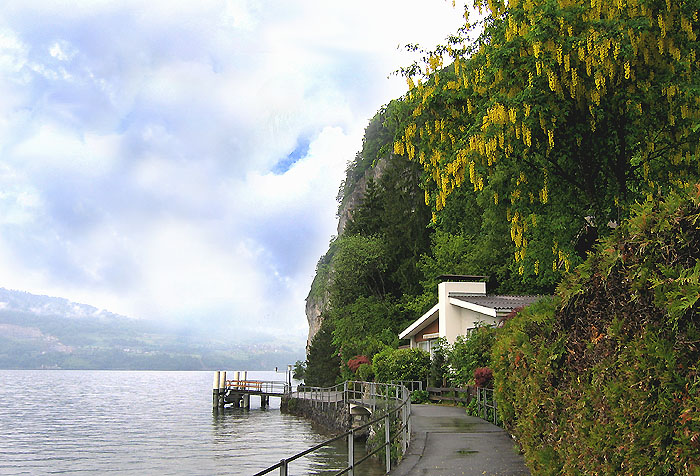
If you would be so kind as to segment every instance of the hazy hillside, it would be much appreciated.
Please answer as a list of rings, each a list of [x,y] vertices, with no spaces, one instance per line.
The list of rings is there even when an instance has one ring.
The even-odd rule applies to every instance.
[[[55,368],[70,369],[150,369],[173,370],[205,370],[222,368],[247,370],[268,369],[285,366],[303,357],[303,349],[276,343],[253,344],[237,342],[211,341],[179,333],[172,329],[165,329],[151,322],[133,319],[83,304],[74,303],[62,298],[43,296],[0,288],[0,368],[11,369]]]

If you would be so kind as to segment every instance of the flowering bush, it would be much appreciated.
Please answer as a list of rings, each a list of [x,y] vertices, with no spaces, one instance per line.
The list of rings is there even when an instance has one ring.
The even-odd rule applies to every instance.
[[[493,375],[492,370],[488,367],[479,367],[474,370],[474,378],[476,386],[481,387],[490,387],[493,380]]]
[[[359,355],[349,360],[347,364],[350,370],[354,373],[355,373],[360,366],[364,364],[371,364],[371,361],[366,356],[362,355]]]

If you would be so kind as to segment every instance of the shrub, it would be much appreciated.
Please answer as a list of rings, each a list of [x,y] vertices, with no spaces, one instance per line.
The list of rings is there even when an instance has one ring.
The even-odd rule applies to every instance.
[[[414,390],[410,395],[411,403],[414,403],[419,404],[427,402],[429,399],[429,394],[427,390]]]
[[[598,474],[603,475],[700,475],[700,371],[700,199],[696,193],[686,196],[672,195],[662,203],[647,202],[635,209],[628,223],[624,223],[616,235],[597,246],[596,251],[559,286],[556,299],[532,305],[505,323],[495,344],[492,361],[499,412],[504,424],[519,440],[532,473],[546,475]]]
[[[435,343],[433,347],[433,353],[430,365],[429,377],[430,383],[433,386],[441,387],[445,386],[445,382],[450,376],[450,372],[448,360],[448,356],[451,348],[445,338],[439,338]]]
[[[453,371],[451,380],[454,385],[460,386],[469,384],[472,381],[475,369],[481,367],[486,367],[490,365],[491,351],[495,338],[496,329],[489,327],[479,327],[468,336],[458,336],[456,340],[448,354],[448,362]]]
[[[374,372],[371,363],[361,364],[358,368],[356,373],[358,380],[362,381],[369,382],[374,380]]]
[[[492,370],[487,367],[479,367],[474,370],[474,377],[475,383],[477,387],[487,388],[491,385],[493,378]]]
[[[372,365],[374,370],[376,380],[380,382],[388,382],[394,380],[424,380],[429,372],[430,360],[430,355],[426,352],[420,349],[415,348],[411,349],[395,349],[387,348],[374,356]]]
[[[365,356],[363,355],[359,355],[354,358],[349,360],[347,364],[350,370],[354,373],[356,373],[359,367],[364,364],[371,364],[370,360]]]

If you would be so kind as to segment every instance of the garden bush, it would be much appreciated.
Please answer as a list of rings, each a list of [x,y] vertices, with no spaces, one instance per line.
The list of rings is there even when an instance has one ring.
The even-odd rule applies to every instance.
[[[425,380],[429,372],[430,364],[430,355],[426,352],[420,349],[415,348],[411,349],[396,349],[386,348],[374,356],[372,366],[374,370],[376,380],[380,382],[389,382],[393,380]]]
[[[494,345],[492,362],[500,415],[507,428],[519,440],[532,475],[700,475],[700,316],[698,312],[700,291],[700,193],[694,189],[684,195],[674,194],[661,203],[649,201],[636,207],[629,222],[623,224],[614,237],[599,244],[595,252],[559,286],[556,298],[532,305],[504,324]]]
[[[365,364],[361,364],[358,368],[356,373],[357,379],[361,381],[370,382],[374,380],[374,372],[371,363],[367,363]]]
[[[491,351],[495,339],[496,329],[486,326],[482,326],[473,331],[469,336],[458,336],[455,342],[448,351],[448,363],[451,370],[449,377],[452,385],[457,386],[464,386],[469,384],[473,384],[474,370],[480,367],[487,367],[490,365]]]

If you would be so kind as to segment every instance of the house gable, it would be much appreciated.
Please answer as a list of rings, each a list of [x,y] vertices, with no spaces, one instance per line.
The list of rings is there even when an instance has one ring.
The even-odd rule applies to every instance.
[[[468,334],[470,330],[482,325],[496,325],[498,320],[517,308],[526,306],[540,299],[542,296],[529,296],[486,295],[486,282],[443,282],[438,285],[438,303],[398,335],[400,339],[409,339],[412,347],[416,347],[418,343],[440,337],[445,338],[450,344],[454,343],[458,336]]]

